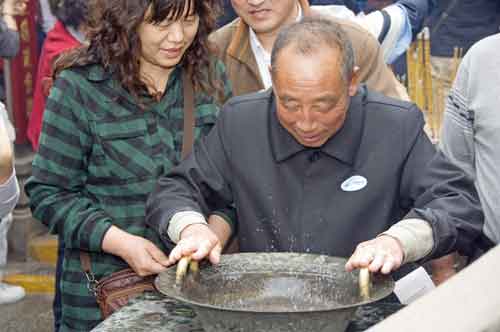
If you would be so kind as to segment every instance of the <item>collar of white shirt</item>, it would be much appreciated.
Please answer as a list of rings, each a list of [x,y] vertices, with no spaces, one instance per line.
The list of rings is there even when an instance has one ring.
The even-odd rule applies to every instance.
[[[269,70],[271,63],[271,54],[263,47],[258,38],[255,32],[249,26],[249,30],[250,42],[251,48],[257,63],[260,76],[265,89],[269,89],[272,85],[272,81],[271,76]],[[302,9],[297,1],[298,10],[298,14],[296,20],[298,23],[302,18]]]

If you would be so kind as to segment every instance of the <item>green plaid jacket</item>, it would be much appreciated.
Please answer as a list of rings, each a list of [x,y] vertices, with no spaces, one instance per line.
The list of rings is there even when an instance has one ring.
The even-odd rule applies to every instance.
[[[104,253],[101,248],[102,239],[110,226],[115,225],[132,234],[142,236],[152,241],[164,251],[169,252],[156,233],[145,225],[145,203],[158,177],[165,174],[180,161],[183,135],[183,99],[181,69],[177,68],[171,73],[165,94],[160,101],[147,103],[146,110],[140,110],[133,97],[123,89],[113,75],[97,64],[63,71],[56,81],[47,100],[39,150],[33,162],[33,173],[26,185],[34,217],[47,226],[51,232],[64,239],[65,249],[62,278],[60,286],[62,294],[62,331],[89,331],[102,320],[95,298],[87,288],[87,279],[82,271],[79,255],[81,250],[90,251],[92,270],[99,279],[126,267],[126,263],[119,257]],[[207,134],[213,125],[220,105],[213,96],[197,93],[195,100],[195,139]],[[224,87],[226,100],[232,93],[222,63],[218,62],[215,67],[217,79]]]

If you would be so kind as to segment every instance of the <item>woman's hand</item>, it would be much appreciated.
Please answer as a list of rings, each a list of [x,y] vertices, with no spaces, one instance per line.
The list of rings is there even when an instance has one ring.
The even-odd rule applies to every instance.
[[[169,265],[173,265],[183,257],[190,255],[193,260],[200,261],[207,257],[212,264],[219,264],[222,249],[222,245],[216,233],[206,224],[193,224],[186,227],[181,233],[180,240],[171,252],[169,256]]]
[[[120,257],[125,260],[132,269],[140,276],[146,276],[159,273],[165,270],[169,262],[168,257],[154,244],[150,241],[141,237],[130,234],[122,230],[115,226],[111,226],[105,235],[103,240],[102,249],[106,252],[113,254]]]
[[[379,272],[387,274],[399,268],[403,261],[404,252],[400,242],[391,236],[382,235],[374,239],[361,243],[357,246],[355,251],[346,264],[346,270],[351,271],[358,268],[368,268],[371,273]]]

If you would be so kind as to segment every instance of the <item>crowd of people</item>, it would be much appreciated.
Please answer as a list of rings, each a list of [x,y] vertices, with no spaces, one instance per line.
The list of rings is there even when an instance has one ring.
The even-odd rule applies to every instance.
[[[500,117],[495,112],[500,84],[494,53],[500,42],[498,33],[479,42],[466,54],[448,98],[441,140],[436,147],[424,133],[424,113],[410,102],[404,86],[396,78],[389,65],[404,53],[434,7],[450,16],[455,10],[454,0],[444,10],[441,4],[420,0],[368,1],[371,11],[362,12],[358,1],[256,0],[85,0],[65,1],[40,1],[45,29],[28,132],[35,154],[31,179],[25,184],[33,216],[59,238],[54,311],[55,331],[89,331],[104,319],[94,295],[88,287],[89,272],[97,281],[129,266],[140,276],[155,275],[185,256],[218,264],[222,252],[296,251],[347,257],[346,270],[368,267],[372,273],[397,273],[400,267],[421,264],[457,251],[472,260],[500,242],[500,219],[496,198],[500,193],[497,165],[500,160]],[[14,168],[8,117],[0,116],[0,247],[0,255],[6,252],[2,230],[19,194]],[[0,25],[0,56],[14,56],[19,41],[14,16],[22,14],[27,4],[22,0],[4,0]],[[25,295],[21,288],[0,283],[0,303],[14,301]],[[437,19],[434,34],[451,22]],[[82,252],[90,258],[90,272],[83,267]],[[496,31],[484,29],[473,37],[477,40]],[[489,2],[489,11],[500,9]],[[8,290],[16,296],[6,297]]]

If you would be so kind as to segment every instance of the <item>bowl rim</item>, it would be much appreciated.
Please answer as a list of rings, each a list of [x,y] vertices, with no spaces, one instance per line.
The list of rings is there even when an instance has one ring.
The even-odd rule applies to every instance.
[[[390,275],[381,275],[377,277],[387,283],[387,289],[376,296],[350,304],[340,305],[331,308],[315,309],[305,309],[290,311],[266,310],[260,310],[240,308],[229,308],[225,306],[221,306],[197,301],[175,294],[160,286],[163,277],[164,279],[168,273],[175,273],[176,264],[168,268],[157,276],[154,281],[156,289],[161,293],[180,302],[191,306],[221,311],[239,313],[272,314],[289,314],[312,313],[322,313],[348,309],[353,309],[359,306],[369,304],[380,300],[390,295],[394,289],[395,283]],[[225,255],[221,255],[221,263],[223,259],[233,258],[237,256],[246,255],[244,256],[252,255],[256,256],[269,255],[286,257],[291,254],[295,256],[310,256],[310,258],[315,258],[324,257],[327,259],[340,260],[347,261],[347,259],[342,257],[305,253],[272,252],[268,253],[260,253],[241,253]],[[174,286],[168,289],[174,289]],[[237,272],[235,273],[242,274]]]

